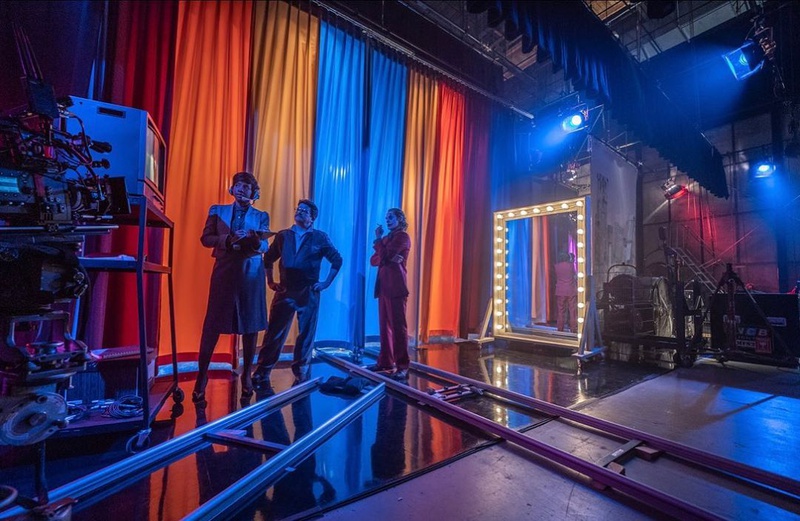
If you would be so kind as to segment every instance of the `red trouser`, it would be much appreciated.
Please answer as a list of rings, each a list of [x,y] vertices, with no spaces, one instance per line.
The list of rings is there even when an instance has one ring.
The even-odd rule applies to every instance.
[[[574,333],[578,333],[577,326],[577,296],[557,296],[557,328],[560,332],[564,330],[565,319],[565,315],[568,311],[569,315],[570,331]]]
[[[378,299],[379,308],[380,338],[381,347],[377,363],[382,368],[396,367],[397,370],[407,370],[409,366],[408,339],[406,317],[407,297],[397,297],[393,298],[381,296]]]

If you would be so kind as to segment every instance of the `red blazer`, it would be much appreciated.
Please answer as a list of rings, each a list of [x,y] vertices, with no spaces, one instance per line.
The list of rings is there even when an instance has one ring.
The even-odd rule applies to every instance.
[[[378,275],[376,281],[374,296],[378,298],[382,296],[392,298],[409,296],[406,263],[411,245],[410,237],[405,231],[394,231],[379,240],[374,241],[373,246],[375,251],[370,259],[370,264],[378,267]],[[402,262],[396,262],[392,260],[397,255],[402,255]]]

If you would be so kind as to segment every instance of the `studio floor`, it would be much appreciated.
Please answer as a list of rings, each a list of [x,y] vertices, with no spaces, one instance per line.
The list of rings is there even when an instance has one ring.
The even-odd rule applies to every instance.
[[[269,489],[243,504],[235,519],[392,519],[487,520],[547,519],[637,519],[670,517],[657,509],[613,490],[596,487],[586,477],[390,392]],[[567,350],[539,349],[526,344],[505,346],[463,343],[425,346],[413,353],[419,362],[659,436],[795,480],[800,479],[800,462],[796,456],[800,435],[795,427],[800,411],[800,372],[758,365],[700,360],[692,368],[673,369],[671,365],[642,356],[608,357],[579,365]],[[251,448],[212,443],[121,490],[75,506],[72,519],[179,520],[266,461],[271,457]],[[663,458],[655,465],[635,458],[623,462],[626,474],[692,503],[725,519],[797,519],[800,515],[799,498]],[[616,449],[622,442],[590,429],[576,431],[571,423],[484,396],[469,396],[457,402],[466,409],[587,460],[596,461]],[[46,476],[52,490],[128,457],[124,447],[131,433],[48,440]],[[316,391],[251,424],[244,430],[253,439],[288,445],[319,426],[354,401],[353,397]],[[158,415],[151,439],[157,445],[241,408],[238,383],[229,370],[213,372],[205,408],[186,401],[184,413],[172,421],[168,404]],[[2,484],[14,486],[24,495],[34,496],[32,447],[3,448]],[[290,369],[281,367],[272,376],[277,393],[292,387]],[[316,362],[312,377],[344,376],[340,370],[324,362]],[[407,385],[425,391],[438,385],[413,372]],[[194,374],[180,374],[180,386],[189,396]]]

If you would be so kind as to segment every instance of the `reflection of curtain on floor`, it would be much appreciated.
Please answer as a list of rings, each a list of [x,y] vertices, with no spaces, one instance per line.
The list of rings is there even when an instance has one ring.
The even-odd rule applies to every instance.
[[[408,260],[409,303],[408,310],[408,321],[409,331],[416,336],[419,342],[421,316],[426,309],[428,298],[428,286],[422,282],[421,261],[423,257],[423,248],[427,241],[423,223],[427,223],[429,214],[428,205],[424,204],[424,195],[430,193],[437,134],[435,128],[439,102],[439,84],[433,79],[413,69],[409,71],[403,174],[403,209],[405,210],[413,243],[411,254]]]
[[[547,323],[549,316],[550,275],[549,258],[548,254],[550,241],[547,231],[549,219],[545,216],[533,219],[531,231],[531,237],[533,248],[531,271],[531,322],[536,323]]]
[[[508,279],[496,281],[497,285],[507,285],[508,313],[508,320],[514,328],[526,327],[531,323],[532,311],[531,302],[533,293],[531,292],[532,278],[537,264],[534,260],[532,245],[537,245],[536,241],[531,241],[533,229],[537,228],[538,219],[519,219],[507,221],[508,239],[507,245]]]
[[[362,41],[323,21],[320,28],[319,86],[318,90],[313,179],[315,201],[320,211],[315,227],[327,233],[344,258],[344,264],[330,288],[321,293],[320,320],[316,335],[317,341],[334,340],[356,343],[363,333],[363,318],[361,306],[364,292],[365,222],[361,213],[366,203],[366,186],[364,176],[364,102],[365,46]],[[329,265],[325,261],[320,277],[324,279]]]
[[[372,252],[371,244],[375,237],[374,230],[378,223],[385,223],[385,214],[390,207],[401,207],[401,191],[408,68],[394,57],[388,56],[377,50],[373,50],[370,55],[369,73],[370,77],[369,134],[368,152],[367,199],[365,222],[366,251],[362,263],[366,270],[365,303],[365,335],[379,335],[377,299],[373,298],[377,269],[369,266],[369,257]],[[408,229],[412,242],[411,257],[415,254],[417,237],[413,229]],[[409,313],[415,306],[415,302],[410,300]],[[409,208],[402,208],[408,217]]]
[[[175,77],[170,150],[168,156],[167,195],[166,212],[175,221],[175,309],[179,351],[197,352],[206,305],[211,271],[213,263],[209,250],[200,246],[199,239],[210,204],[229,202],[228,188],[232,174],[244,166],[246,113],[248,83],[242,79],[249,77],[251,40],[250,35],[252,2],[212,2],[180,2],[178,16]]]
[[[319,19],[284,2],[256,2],[254,6],[253,63],[252,63],[248,141],[248,167],[258,179],[261,190],[259,206],[269,212],[271,230],[276,231],[287,228],[294,222],[294,209],[299,199],[311,196],[311,159],[316,109],[319,25]],[[293,323],[286,344],[293,344],[297,334],[297,324]]]
[[[429,195],[425,195],[429,210],[429,220],[424,224],[427,228],[423,250],[423,295],[427,294],[427,300],[422,300],[420,331],[424,340],[433,337],[453,338],[458,330],[461,300],[461,284],[464,220],[463,164],[465,117],[465,96],[442,83],[439,90],[440,103],[437,121],[437,149],[432,178],[432,189]]]

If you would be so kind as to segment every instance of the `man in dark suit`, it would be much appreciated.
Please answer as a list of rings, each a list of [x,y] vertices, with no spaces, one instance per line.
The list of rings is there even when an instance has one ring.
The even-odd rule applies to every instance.
[[[269,223],[269,213],[252,208],[252,202],[259,198],[259,186],[254,176],[247,172],[240,172],[234,175],[229,192],[236,200],[232,205],[211,205],[201,238],[202,245],[211,249],[215,262],[211,277],[208,304],[201,337],[197,377],[191,399],[196,403],[204,403],[208,367],[220,334],[241,334],[244,354],[244,364],[242,376],[242,398],[249,398],[253,393],[250,372],[255,353],[257,333],[267,328],[265,274],[263,254],[268,249]]]
[[[370,259],[370,265],[379,267],[374,296],[379,299],[380,341],[381,345],[377,364],[368,368],[378,371],[394,371],[392,377],[402,380],[406,378],[409,365],[407,324],[406,317],[408,292],[406,264],[411,245],[410,237],[406,231],[408,225],[404,213],[399,208],[392,208],[387,211],[386,222],[389,232],[384,238],[382,225],[376,228],[376,238],[373,244],[374,252]]]
[[[318,214],[317,206],[307,199],[300,199],[295,212],[295,225],[278,233],[264,257],[268,285],[275,292],[269,314],[269,326],[259,353],[258,366],[253,376],[254,383],[263,388],[270,387],[270,373],[278,361],[293,319],[297,313],[299,331],[294,348],[292,368],[296,384],[310,378],[310,363],[317,324],[320,292],[329,287],[342,265],[342,258],[326,233],[312,228]],[[325,281],[319,279],[322,258],[329,260],[331,267]],[[273,278],[273,263],[279,259],[280,283],[276,283]]]

